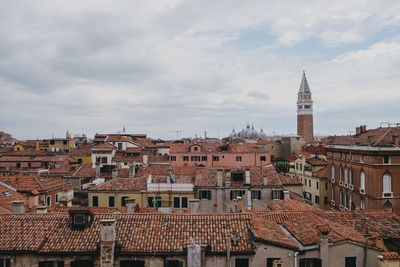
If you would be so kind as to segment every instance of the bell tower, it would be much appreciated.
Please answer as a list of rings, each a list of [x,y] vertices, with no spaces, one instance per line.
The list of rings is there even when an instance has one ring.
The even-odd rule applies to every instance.
[[[297,134],[303,137],[306,143],[310,143],[314,140],[313,129],[313,105],[312,96],[306,77],[304,70],[303,75],[300,87],[298,94],[297,109]]]

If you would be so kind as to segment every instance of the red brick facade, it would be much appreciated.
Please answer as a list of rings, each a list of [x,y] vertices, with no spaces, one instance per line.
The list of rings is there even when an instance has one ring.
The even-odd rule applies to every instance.
[[[297,134],[303,137],[306,142],[308,143],[312,142],[314,138],[313,133],[313,115],[311,114],[300,114],[298,115],[297,116]]]

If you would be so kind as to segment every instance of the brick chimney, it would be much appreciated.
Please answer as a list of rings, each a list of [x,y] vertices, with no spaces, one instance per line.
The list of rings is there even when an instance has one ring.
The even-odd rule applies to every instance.
[[[198,214],[199,212],[200,203],[199,199],[193,199],[189,200],[190,213],[193,214]]]
[[[118,174],[118,169],[117,168],[113,168],[112,171],[112,178],[117,178]]]
[[[365,133],[367,130],[366,125],[361,125],[360,128],[360,133]]]
[[[329,226],[324,224],[325,225],[317,225],[316,227],[318,235],[318,242],[320,249],[320,258],[322,262],[322,266],[328,266],[329,262]]]
[[[113,267],[114,265],[114,252],[116,236],[115,221],[115,219],[102,219],[104,220],[100,220],[100,267]]]
[[[237,197],[237,207],[236,212],[241,213],[243,209],[242,206],[242,199],[241,197]]]
[[[16,200],[12,201],[12,213],[15,214],[24,214],[25,212],[25,201],[21,200]]]
[[[399,147],[399,135],[397,134],[392,136],[392,141],[395,146],[395,147]]]
[[[135,213],[137,209],[137,204],[135,199],[126,199],[125,202],[126,209],[126,213]]]

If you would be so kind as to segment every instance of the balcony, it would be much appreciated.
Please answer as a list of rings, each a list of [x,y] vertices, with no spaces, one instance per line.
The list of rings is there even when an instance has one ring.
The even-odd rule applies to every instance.
[[[342,186],[343,186],[343,181],[339,181],[339,185]]]
[[[359,193],[364,195],[365,194],[365,190],[360,188],[359,191]]]
[[[333,178],[331,178],[331,182],[334,183],[335,183],[335,179]]]

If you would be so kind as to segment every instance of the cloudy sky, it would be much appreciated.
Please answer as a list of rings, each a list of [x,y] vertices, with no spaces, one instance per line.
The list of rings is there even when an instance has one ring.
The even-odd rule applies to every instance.
[[[268,133],[290,134],[296,132],[296,102],[303,69],[305,70],[314,100],[314,125],[316,134],[346,134],[359,124],[367,124],[369,128],[376,127],[382,122],[400,122],[400,0],[374,1],[284,1],[203,0],[119,1],[12,1],[0,0],[0,130],[8,132],[20,139],[64,136],[67,129],[76,134],[84,132],[90,136],[97,132],[118,132],[125,125],[127,132],[146,133],[153,137],[174,138],[178,129],[181,136],[192,136],[206,132],[209,136],[222,137],[228,135],[232,128],[241,129],[248,121]]]

